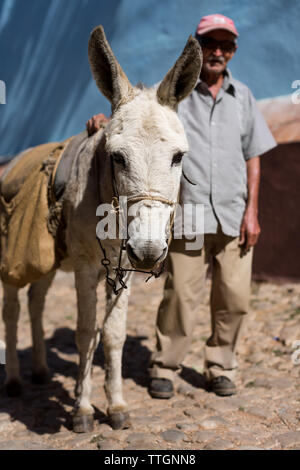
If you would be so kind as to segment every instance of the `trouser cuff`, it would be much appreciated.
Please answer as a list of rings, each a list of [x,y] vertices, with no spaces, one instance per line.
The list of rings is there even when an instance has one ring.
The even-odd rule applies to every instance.
[[[213,366],[214,367],[206,368],[204,369],[205,379],[209,382],[213,379],[220,376],[224,376],[234,382],[236,377],[236,369],[225,370],[221,368]]]
[[[161,368],[157,366],[153,366],[153,367],[149,369],[149,374],[151,378],[163,378],[168,379],[172,381],[174,381],[175,372],[173,370],[164,368]]]

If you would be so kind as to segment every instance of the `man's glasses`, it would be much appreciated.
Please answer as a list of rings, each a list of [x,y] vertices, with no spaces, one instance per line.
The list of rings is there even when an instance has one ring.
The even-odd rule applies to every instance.
[[[211,50],[215,50],[219,48],[224,52],[232,52],[236,49],[236,45],[235,42],[228,40],[217,40],[213,38],[204,36],[197,36],[197,38],[201,46]]]

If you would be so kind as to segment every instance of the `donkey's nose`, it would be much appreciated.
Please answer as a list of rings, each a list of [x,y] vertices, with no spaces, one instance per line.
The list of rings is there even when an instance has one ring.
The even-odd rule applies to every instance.
[[[155,246],[148,245],[145,247],[133,247],[129,240],[126,245],[127,254],[131,263],[135,268],[140,269],[150,270],[154,268],[156,264],[162,261],[166,257],[167,251],[167,246],[162,249]]]

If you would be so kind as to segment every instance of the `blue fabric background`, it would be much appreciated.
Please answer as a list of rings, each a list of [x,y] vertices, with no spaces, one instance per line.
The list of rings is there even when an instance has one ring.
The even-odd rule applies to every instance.
[[[0,54],[1,60],[0,77],[6,84],[7,89],[6,104],[0,104],[0,156],[11,155],[27,147],[48,141],[61,140],[82,130],[88,117],[98,112],[110,113],[110,105],[99,92],[91,77],[87,56],[87,45],[90,32],[98,24],[103,24],[108,38],[117,57],[132,82],[142,81],[150,85],[161,79],[179,55],[189,34],[193,34],[201,16],[218,12],[233,18],[240,33],[239,48],[230,66],[234,75],[248,85],[258,99],[292,93],[291,83],[300,77],[299,65],[297,59],[300,40],[300,0],[89,0],[0,0]]]

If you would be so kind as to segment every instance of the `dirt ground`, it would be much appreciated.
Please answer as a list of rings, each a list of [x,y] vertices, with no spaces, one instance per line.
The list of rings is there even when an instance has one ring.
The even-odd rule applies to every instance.
[[[20,290],[21,306],[18,347],[24,384],[24,393],[21,399],[11,399],[5,396],[3,385],[5,376],[4,367],[0,365],[0,449],[97,449],[101,450],[136,449],[300,449],[300,368],[297,351],[292,350],[293,343],[300,338],[300,284],[287,284],[279,286],[265,283],[253,283],[251,304],[252,310],[247,319],[244,336],[239,349],[239,370],[237,379],[238,393],[233,397],[221,398],[204,390],[202,373],[203,345],[210,333],[209,298],[209,280],[207,280],[206,294],[199,308],[199,314],[190,351],[175,382],[176,395],[169,400],[152,399],[147,392],[148,375],[147,370],[148,361],[155,344],[154,331],[156,311],[162,295],[163,278],[146,284],[142,275],[135,276],[128,315],[127,339],[123,356],[124,393],[130,408],[132,425],[129,430],[113,431],[106,421],[106,401],[103,388],[104,378],[104,360],[101,343],[96,352],[94,361],[92,403],[95,408],[95,428],[91,434],[74,434],[71,429],[71,412],[74,401],[74,388],[77,369],[77,355],[74,337],[74,330],[76,322],[76,300],[72,274],[58,272],[47,298],[44,321],[49,363],[52,373],[52,380],[49,385],[39,386],[30,384],[31,370],[31,344],[29,319],[26,306],[26,289]],[[99,286],[99,321],[103,318],[103,286]],[[4,340],[3,321],[0,321],[0,339]]]

